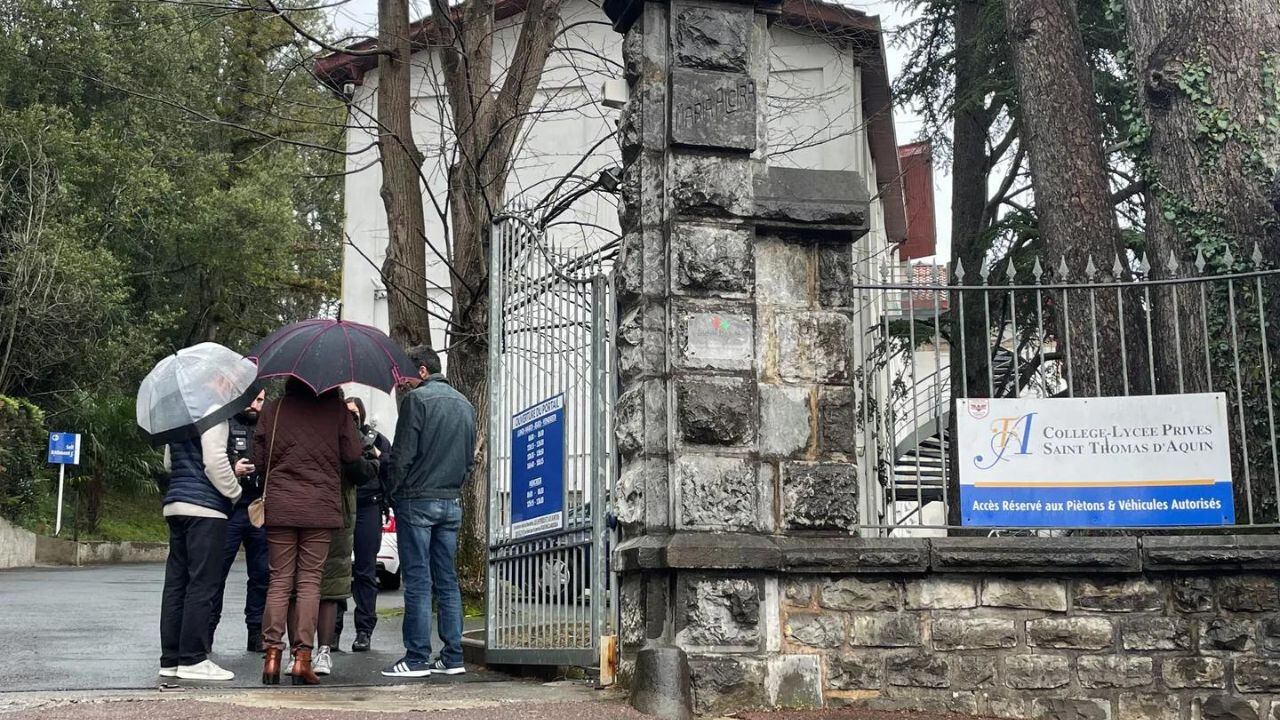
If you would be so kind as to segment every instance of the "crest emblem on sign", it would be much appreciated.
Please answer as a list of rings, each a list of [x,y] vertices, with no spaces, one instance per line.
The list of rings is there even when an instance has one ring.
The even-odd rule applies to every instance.
[[[971,399],[966,402],[969,415],[975,419],[983,419],[987,417],[990,409],[990,402],[986,399]]]

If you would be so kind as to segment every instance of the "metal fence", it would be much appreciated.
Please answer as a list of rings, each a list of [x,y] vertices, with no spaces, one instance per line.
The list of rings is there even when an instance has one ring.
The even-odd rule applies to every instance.
[[[1063,260],[1051,267],[1033,257],[968,268],[954,263],[941,283],[935,271],[906,270],[889,260],[878,263],[878,280],[863,277],[854,283],[874,312],[863,322],[858,375],[869,398],[862,429],[870,515],[863,519],[863,532],[893,535],[931,535],[957,529],[953,504],[958,502],[951,412],[958,398],[1134,396],[1217,391],[1227,395],[1237,530],[1280,528],[1280,469],[1276,435],[1280,388],[1273,383],[1272,363],[1280,347],[1280,329],[1272,321],[1280,311],[1280,270],[1267,268],[1257,247],[1243,260],[1227,251],[1209,260],[1202,256],[1187,264],[1170,257],[1157,270],[1144,258],[1114,259],[1105,273],[1090,259],[1074,273]]]
[[[605,251],[590,252],[557,244],[523,214],[512,213],[495,218],[491,256],[489,468],[489,537],[487,631],[487,659],[494,663],[595,665],[599,639],[610,623],[613,588],[608,579],[606,513],[614,474],[611,429],[613,400],[611,255]],[[517,416],[549,402],[563,409],[556,434],[562,445],[523,437]],[[527,470],[547,468],[532,485],[520,485],[516,465],[527,463]],[[558,506],[559,513],[545,513],[533,524],[518,517]],[[542,497],[545,490],[559,497]]]

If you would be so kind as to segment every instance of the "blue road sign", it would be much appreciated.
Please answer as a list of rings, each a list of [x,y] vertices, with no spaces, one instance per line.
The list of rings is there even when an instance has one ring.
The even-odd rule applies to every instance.
[[[564,395],[557,395],[513,416],[511,445],[512,509],[512,537],[519,538],[562,529],[564,524],[565,418]]]
[[[48,451],[48,463],[62,465],[76,465],[80,464],[81,446],[81,435],[77,433],[51,432],[49,436]]]

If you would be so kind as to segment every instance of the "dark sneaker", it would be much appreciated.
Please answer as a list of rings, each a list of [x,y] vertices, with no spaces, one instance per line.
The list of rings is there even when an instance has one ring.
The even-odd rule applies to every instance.
[[[358,632],[352,646],[352,652],[368,652],[371,648],[371,637],[369,632]]]
[[[465,666],[460,665],[452,667],[446,665],[442,659],[438,659],[429,665],[431,675],[458,675],[466,673]]]
[[[385,669],[381,672],[382,676],[388,677],[411,678],[417,678],[426,677],[432,674],[432,667],[430,663],[424,662],[412,662],[406,659],[401,659],[391,666]]]

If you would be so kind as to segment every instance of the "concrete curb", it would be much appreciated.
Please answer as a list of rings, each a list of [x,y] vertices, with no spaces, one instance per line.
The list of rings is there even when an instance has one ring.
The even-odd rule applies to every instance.
[[[80,542],[38,535],[0,519],[0,569],[33,567],[46,565],[63,566],[98,565],[161,562],[167,559],[168,547],[166,543],[112,542]]]

